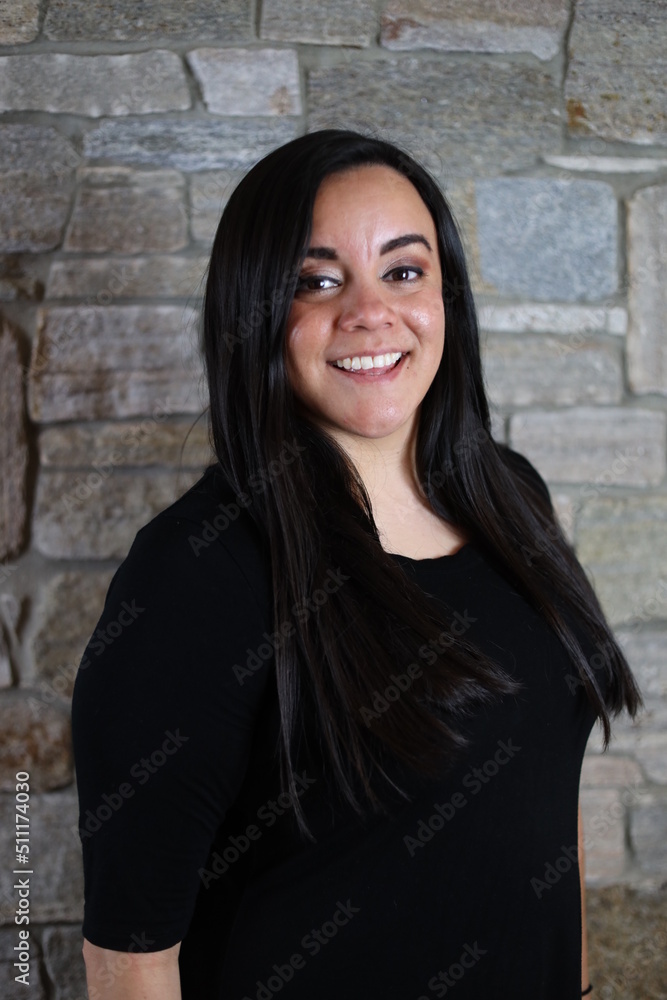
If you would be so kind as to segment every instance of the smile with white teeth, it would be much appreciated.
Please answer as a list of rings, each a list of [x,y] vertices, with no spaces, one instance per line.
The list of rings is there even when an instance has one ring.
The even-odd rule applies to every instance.
[[[402,352],[393,352],[374,356],[361,356],[347,357],[343,359],[332,362],[338,367],[350,370],[358,370],[362,369],[367,370],[375,368],[381,368],[393,365],[402,357]]]

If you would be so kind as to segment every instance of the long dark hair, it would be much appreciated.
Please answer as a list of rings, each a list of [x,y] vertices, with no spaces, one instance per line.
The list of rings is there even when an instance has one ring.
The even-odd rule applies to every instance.
[[[351,460],[334,440],[299,411],[288,380],[285,361],[286,324],[310,235],[314,199],[326,176],[366,164],[386,165],[411,180],[430,212],[437,229],[447,332],[441,364],[421,406],[416,445],[417,472],[423,495],[440,518],[465,530],[503,569],[558,636],[572,660],[576,674],[603,725],[605,748],[610,736],[610,714],[637,713],[642,699],[590,584],[557,523],[547,496],[507,460],[507,450],[493,440],[481,368],[477,319],[463,251],[455,220],[436,182],[415,160],[391,143],[349,131],[326,130],[302,136],[267,155],[241,181],[227,203],[213,245],[204,300],[204,342],[213,444],[218,462],[235,493],[253,496],[248,509],[267,543],[272,567],[275,627],[294,622],[295,610],[307,608],[317,593],[325,597],[275,650],[275,673],[281,717],[281,781],[291,794],[300,830],[310,836],[299,801],[294,777],[297,756],[306,741],[304,717],[314,719],[323,757],[343,798],[361,814],[367,805],[383,810],[374,777],[405,795],[388,773],[386,755],[425,774],[434,774],[467,743],[457,725],[477,704],[518,689],[518,684],[463,637],[456,635],[399,563],[382,549],[367,491]],[[370,712],[375,697],[389,687],[391,675],[419,661],[419,647],[434,639],[443,652],[429,670],[418,672],[389,711]],[[577,635],[580,627],[600,651],[598,663],[588,662]],[[285,467],[285,443],[299,456]],[[341,585],[325,588],[334,570]]]

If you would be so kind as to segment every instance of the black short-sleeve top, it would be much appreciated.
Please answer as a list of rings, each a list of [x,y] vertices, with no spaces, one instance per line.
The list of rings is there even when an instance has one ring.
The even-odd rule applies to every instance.
[[[75,684],[72,713],[85,883],[84,936],[98,946],[121,951],[155,951],[181,943],[180,961],[183,1000],[265,1000],[278,994],[286,1000],[349,1000],[511,997],[515,1000],[575,1000],[580,994],[581,928],[577,833],[578,789],[584,749],[596,717],[560,641],[475,542],[466,544],[453,555],[421,560],[393,556],[427,593],[438,598],[467,636],[523,684],[518,694],[495,699],[465,721],[469,750],[441,779],[427,779],[398,770],[410,799],[394,801],[388,815],[357,816],[332,790],[328,769],[312,757],[298,773],[297,790],[315,841],[299,836],[290,795],[281,793],[278,764],[279,714],[272,655],[276,644],[266,552],[248,512],[235,505],[214,465],[191,490],[141,529],[110,585],[103,612],[82,660]],[[379,694],[388,704],[401,694],[392,688]]]

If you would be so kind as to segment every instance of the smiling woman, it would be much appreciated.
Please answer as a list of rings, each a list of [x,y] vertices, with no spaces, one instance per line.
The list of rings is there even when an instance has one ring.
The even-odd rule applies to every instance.
[[[608,741],[611,716],[639,708],[640,694],[587,578],[556,520],[546,485],[526,459],[493,440],[481,366],[475,309],[456,223],[435,181],[409,156],[389,142],[329,129],[301,137],[263,158],[240,183],[225,208],[213,245],[204,306],[204,343],[216,464],[182,497],[142,529],[112,582],[96,635],[107,633],[124,600],[146,610],[92,661],[84,655],[73,697],[73,724],[86,884],[83,931],[89,988],[101,1000],[266,1000],[279,992],[295,1000],[441,997],[455,984],[459,1000],[502,995],[518,1000],[575,1000],[588,985],[578,792],[583,750],[597,718]],[[93,832],[83,827],[85,816],[161,746],[166,732],[184,733],[183,744]]]

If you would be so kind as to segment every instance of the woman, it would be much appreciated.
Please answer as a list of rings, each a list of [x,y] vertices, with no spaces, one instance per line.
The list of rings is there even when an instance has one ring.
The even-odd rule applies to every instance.
[[[113,643],[85,653],[74,692],[73,725],[86,884],[84,951],[91,994],[103,998],[340,998],[409,998],[498,996],[571,1000],[588,991],[578,786],[584,747],[597,717],[608,741],[610,715],[639,709],[640,695],[583,571],[556,523],[547,488],[528,461],[492,439],[481,372],[475,311],[457,227],[436,184],[412,158],[385,142],[333,129],[304,136],[267,155],[242,181],[226,206],[214,243],[205,295],[204,330],[213,443],[218,461],[191,490],[142,529],[111,584],[99,628],[131,609]]]

